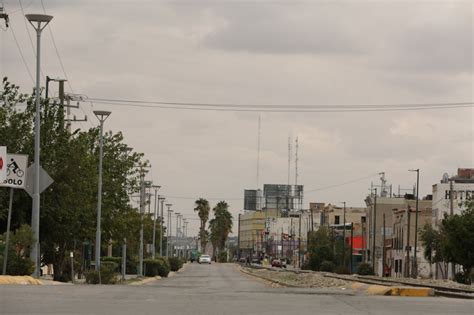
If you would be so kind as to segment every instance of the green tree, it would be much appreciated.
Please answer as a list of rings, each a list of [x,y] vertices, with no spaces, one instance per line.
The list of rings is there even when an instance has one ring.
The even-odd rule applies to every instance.
[[[220,201],[213,209],[214,214],[214,218],[210,220],[209,224],[210,232],[210,239],[214,250],[214,254],[225,248],[225,244],[229,234],[232,232],[233,219],[232,215],[228,210],[228,204],[224,201]]]
[[[445,216],[441,224],[441,228],[443,239],[443,250],[448,261],[452,263],[460,265],[463,267],[464,277],[469,282],[471,272],[474,265],[474,201],[470,201],[465,204],[466,207],[461,214],[457,214],[450,216]]]
[[[53,184],[41,194],[40,240],[43,263],[54,265],[54,279],[60,279],[68,270],[67,258],[70,251],[82,252],[80,247],[83,241],[94,242],[96,225],[97,193],[99,148],[99,128],[94,128],[84,131],[77,129],[70,132],[65,123],[63,107],[49,99],[41,99],[41,165],[54,180]],[[129,195],[138,191],[139,169],[148,164],[141,153],[126,154],[126,146],[121,133],[105,132],[104,139],[103,189],[102,214],[102,239],[104,248],[111,238],[122,241],[125,237],[130,245],[138,243],[139,216],[137,210],[130,206]],[[35,111],[32,97],[19,92],[19,87],[11,84],[5,77],[3,81],[3,88],[0,94],[3,102],[0,106],[0,134],[1,144],[7,146],[9,152],[28,154],[30,163],[33,159],[34,145],[34,137],[33,120]],[[15,196],[12,229],[31,221],[31,198],[20,190]],[[0,228],[5,229],[6,214],[2,206],[0,214]],[[8,199],[6,190],[0,190],[0,203],[5,205]],[[23,102],[27,107],[18,106]]]
[[[29,257],[30,249],[35,240],[30,226],[26,225],[23,225],[10,235],[10,240],[8,249],[7,274],[12,275],[30,275],[34,269],[33,261]],[[0,241],[0,247],[1,255],[3,255],[5,243],[6,234],[2,234]],[[4,257],[0,255],[0,266],[3,266]]]
[[[205,199],[201,198],[195,201],[196,208],[195,206],[194,210],[196,212],[198,212],[198,215],[200,219],[200,224],[199,235],[200,243],[202,251],[204,251],[206,247],[208,241],[209,235],[208,231],[206,229],[206,224],[209,218],[210,211],[210,207],[209,202]]]
[[[430,264],[430,274],[432,274],[432,264],[442,262],[446,260],[445,255],[443,251],[443,240],[441,232],[438,230],[434,229],[430,223],[426,223],[420,232],[420,239],[423,244],[423,253],[424,257]]]
[[[315,271],[319,271],[321,267],[322,261],[334,261],[333,251],[331,238],[329,234],[329,231],[326,227],[322,226],[317,231],[313,231],[308,234],[308,252],[309,258],[307,268]]]
[[[427,261],[431,263],[437,263],[441,262],[462,265],[464,274],[463,279],[469,281],[474,264],[474,202],[470,200],[464,203],[464,209],[461,214],[449,215],[446,214],[438,228],[434,229],[428,223],[419,234],[424,246],[424,255]]]

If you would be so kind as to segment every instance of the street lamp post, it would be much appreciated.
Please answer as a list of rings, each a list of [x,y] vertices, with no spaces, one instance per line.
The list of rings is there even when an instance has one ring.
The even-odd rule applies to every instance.
[[[96,239],[95,250],[95,265],[96,271],[100,272],[100,267],[101,245],[101,214],[102,192],[102,178],[103,156],[103,125],[105,121],[109,116],[112,113],[108,111],[94,111],[94,113],[98,119],[100,123],[99,152],[99,167],[98,190],[97,217]]]
[[[35,99],[36,103],[35,112],[35,142],[34,140],[35,147],[34,154],[35,172],[33,192],[32,211],[32,224],[31,224],[34,236],[34,243],[31,249],[31,258],[34,262],[35,267],[33,275],[34,277],[38,278],[40,274],[40,270],[39,237],[40,207],[40,146],[40,49],[41,33],[48,23],[52,20],[53,16],[41,14],[27,14],[25,16],[36,31],[37,37],[36,69],[36,80]]]
[[[160,220],[160,234],[159,238],[160,246],[160,255],[162,258],[163,254],[163,236],[164,222],[163,209],[165,198],[163,197],[161,197],[157,199],[160,201],[161,201]]]
[[[167,245],[166,256],[169,257],[170,253],[169,249],[170,245],[171,229],[172,231],[171,222],[171,214],[174,212],[171,209],[172,204],[170,203],[166,204],[166,205],[168,209],[167,210],[168,215],[167,226]]]
[[[342,202],[344,206],[343,209],[343,227],[344,225],[343,234],[343,250],[342,255],[343,267],[346,268],[345,257],[345,247],[346,223],[346,201]]]
[[[376,244],[377,224],[376,218],[377,208],[377,188],[374,188],[375,191],[373,209],[373,240],[372,259],[372,263],[373,267],[372,267],[375,274],[377,274],[375,268],[376,264],[375,259],[376,255],[375,254],[376,248]]]
[[[417,264],[417,245],[418,227],[419,197],[419,177],[420,169],[413,169],[408,171],[412,172],[416,172],[417,174],[416,195],[416,206],[415,221],[415,225],[414,246],[414,259],[413,263],[412,272],[413,278],[416,278],[418,273]]]
[[[125,280],[126,274],[126,258],[127,246],[127,242],[126,238],[123,239],[122,250],[122,279]],[[133,150],[132,148],[127,146],[128,147],[123,148],[123,152],[125,152],[128,159],[128,154]]]
[[[175,246],[177,247],[178,245],[178,241],[179,225],[180,213],[177,212],[175,213],[176,217],[176,230],[175,234],[176,232]],[[177,248],[176,255],[178,258],[179,254],[179,249]]]
[[[157,210],[158,199],[157,192],[159,188],[160,190],[161,186],[155,185],[151,186],[154,188],[155,192],[154,212],[153,229],[152,251],[152,258],[155,259],[155,253],[156,251],[155,246],[156,232],[156,228]]]

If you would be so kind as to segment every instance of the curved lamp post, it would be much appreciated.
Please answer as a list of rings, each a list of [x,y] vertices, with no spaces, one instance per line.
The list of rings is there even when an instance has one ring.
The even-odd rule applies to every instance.
[[[26,14],[25,16],[36,31],[37,37],[36,69],[36,82],[35,97],[36,101],[35,116],[35,147],[34,154],[35,172],[33,192],[32,211],[32,224],[31,224],[34,236],[34,243],[31,250],[31,259],[34,261],[35,267],[33,274],[34,277],[38,278],[40,274],[39,233],[40,209],[40,180],[39,176],[41,167],[40,166],[40,49],[41,33],[48,23],[52,20],[53,16],[42,14]]]
[[[94,113],[98,119],[100,123],[100,135],[99,142],[100,140],[99,149],[99,167],[98,190],[97,218],[96,238],[95,247],[95,268],[99,273],[99,282],[101,282],[100,275],[100,269],[101,247],[101,214],[102,192],[102,175],[103,153],[103,125],[105,121],[111,113],[110,111],[94,111]]]

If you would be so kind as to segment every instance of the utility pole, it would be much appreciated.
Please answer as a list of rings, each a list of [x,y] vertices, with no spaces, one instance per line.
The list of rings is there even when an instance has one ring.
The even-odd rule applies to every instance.
[[[40,163],[40,144],[41,140],[40,133],[40,119],[41,114],[40,101],[40,61],[41,33],[48,23],[52,20],[53,16],[41,14],[27,14],[25,16],[36,31],[37,37],[36,68],[35,108],[35,115],[34,160],[34,172],[35,172],[33,189],[32,214],[31,225],[33,233],[34,241],[31,251],[30,256],[34,263],[35,268],[33,274],[34,278],[39,278],[40,274],[40,244],[39,240],[40,216],[40,172],[41,168]]]
[[[176,217],[176,230],[175,235],[176,233],[176,238],[174,244],[175,242],[176,252],[176,256],[178,256],[178,241],[179,225],[179,219],[180,213],[177,212],[175,213]]]
[[[410,206],[408,206],[407,209],[407,236],[406,255],[406,263],[405,261],[406,268],[405,273],[405,277],[409,278],[410,276],[410,228],[411,222],[410,218],[411,216],[410,212],[411,212]]]
[[[382,255],[382,277],[385,277],[385,271],[384,273],[385,267],[385,259],[386,261],[385,252],[385,247],[386,233],[386,229],[385,222],[386,224],[385,217],[385,213],[383,213],[383,238]]]
[[[240,244],[240,227],[241,215],[239,212],[238,217],[238,233],[237,238],[238,236],[237,243],[237,256],[239,262],[241,257]]]
[[[454,197],[453,180],[454,179],[450,178],[450,215],[453,216],[454,214]],[[455,264],[450,262],[451,266],[452,279],[454,279],[455,273]],[[448,272],[445,273],[448,274]]]
[[[415,237],[414,252],[413,275],[414,278],[417,278],[418,273],[417,256],[417,247],[418,231],[418,227],[419,207],[419,175],[420,171],[421,170],[417,169],[417,180],[416,201],[416,205],[415,226],[415,234],[414,239]]]
[[[138,275],[143,277],[143,262],[144,240],[144,233],[143,218],[145,210],[145,205],[146,201],[145,200],[146,196],[145,187],[145,182],[144,180],[145,174],[142,168],[140,176],[140,237],[139,258]]]
[[[343,248],[342,257],[343,267],[346,268],[345,255],[345,243],[346,237],[345,239],[346,233],[346,203],[344,200],[343,205],[344,203],[343,212],[343,227],[344,225],[343,234]]]
[[[9,209],[7,219],[7,226],[5,243],[3,264],[2,275],[6,275],[6,271],[8,258],[8,253],[9,241],[10,229],[12,210],[14,188],[10,188]]]
[[[354,273],[353,272],[353,228],[354,224],[355,223],[351,222],[351,243],[350,260],[350,274]]]
[[[156,246],[155,242],[156,238],[156,227],[157,213],[158,197],[157,193],[161,186],[155,185],[151,186],[154,188],[155,192],[154,209],[153,226],[152,253],[152,258],[155,259],[156,250]]]
[[[298,267],[301,268],[301,214],[303,213],[300,213],[299,216],[299,230],[298,247]]]
[[[99,274],[99,283],[101,283],[100,261],[101,255],[101,219],[102,197],[102,183],[103,161],[103,126],[105,121],[109,116],[112,113],[108,111],[94,111],[94,113],[100,122],[99,149],[99,166],[98,189],[97,214],[96,240],[95,246],[95,267]]]
[[[362,240],[363,254],[362,261],[366,263],[367,263],[367,246],[366,231],[366,224],[367,223],[363,222],[363,218],[361,218],[361,222],[362,236],[361,234]]]
[[[413,278],[416,278],[418,274],[417,257],[417,248],[418,230],[418,226],[419,206],[419,176],[420,170],[418,169],[412,169],[414,170],[409,170],[409,171],[418,173],[417,174],[416,195],[416,206],[415,221],[415,225],[414,246],[414,257],[412,270],[412,274]]]
[[[172,228],[171,223],[171,215],[173,212],[174,211],[170,209],[172,205],[173,204],[169,203],[167,205],[166,203],[168,216],[167,229],[167,247],[166,256],[169,257],[170,255],[170,249],[169,251],[170,245],[170,240]]]
[[[162,258],[163,254],[163,242],[164,224],[164,217],[163,210],[165,198],[161,197],[157,199],[160,201],[161,201],[160,220],[160,235],[159,239],[160,245],[160,255]]]
[[[375,268],[376,265],[375,260],[376,241],[377,225],[376,217],[377,209],[377,188],[374,188],[375,192],[374,198],[374,202],[373,215],[374,219],[373,226],[374,226],[373,231],[373,249],[372,256],[373,270],[375,274],[377,274]]]

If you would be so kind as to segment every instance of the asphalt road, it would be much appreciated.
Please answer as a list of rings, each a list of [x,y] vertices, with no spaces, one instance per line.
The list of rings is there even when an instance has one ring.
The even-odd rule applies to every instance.
[[[95,286],[91,285],[0,286],[0,314],[136,314],[297,314],[417,314],[474,314],[474,302],[470,300],[451,299],[435,297],[425,298],[412,298],[354,295],[350,292],[339,289],[331,290],[303,290],[284,288],[273,288],[265,283],[240,273],[235,265],[227,264],[218,264],[206,265],[190,264],[179,274],[173,277],[156,281],[140,286],[110,285]]]

